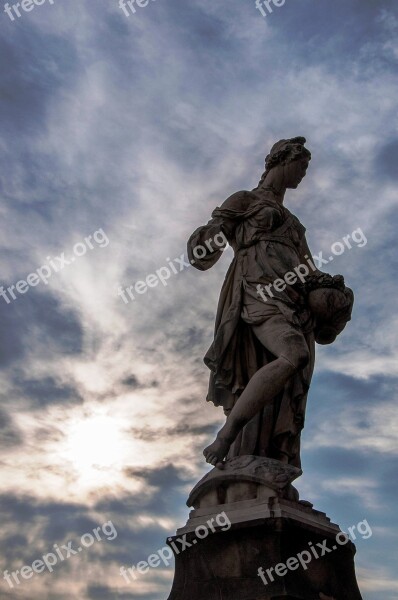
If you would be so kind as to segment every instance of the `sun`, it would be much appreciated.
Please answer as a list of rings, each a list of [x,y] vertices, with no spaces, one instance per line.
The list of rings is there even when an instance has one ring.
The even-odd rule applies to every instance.
[[[85,479],[86,483],[94,479],[97,483],[104,477],[109,484],[121,470],[127,461],[129,441],[124,431],[125,423],[121,420],[105,414],[93,414],[79,419],[75,418],[67,425],[65,432],[65,443],[63,455],[70,463],[77,475]]]

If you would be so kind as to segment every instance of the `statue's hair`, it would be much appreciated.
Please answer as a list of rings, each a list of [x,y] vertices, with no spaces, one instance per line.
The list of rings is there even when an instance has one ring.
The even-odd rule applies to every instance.
[[[309,150],[305,148],[306,138],[302,137],[296,137],[294,138],[281,140],[274,145],[265,160],[265,170],[257,187],[260,187],[271,169],[279,165],[285,165],[296,160],[298,160],[304,157],[311,159],[311,154]]]

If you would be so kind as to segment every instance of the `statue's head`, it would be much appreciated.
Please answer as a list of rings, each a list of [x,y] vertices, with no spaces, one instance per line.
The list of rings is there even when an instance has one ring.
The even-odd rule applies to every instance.
[[[306,140],[303,136],[290,139],[281,140],[274,144],[270,152],[265,159],[265,170],[259,183],[259,187],[271,171],[276,169],[283,174],[284,186],[287,188],[297,188],[299,184],[305,175],[311,158],[311,153],[305,146]]]

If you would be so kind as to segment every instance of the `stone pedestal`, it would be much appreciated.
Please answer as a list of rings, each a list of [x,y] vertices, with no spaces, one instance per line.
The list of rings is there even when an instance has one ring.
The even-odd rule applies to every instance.
[[[261,472],[258,461],[270,461],[254,457],[243,469],[246,473],[240,482],[231,477],[223,479],[222,472],[211,471],[192,491],[189,501],[199,507],[191,512],[186,526],[178,530],[176,536],[168,542],[174,553],[176,562],[175,578],[169,600],[362,600],[356,580],[354,562],[355,546],[345,538],[338,526],[330,522],[325,514],[313,509],[311,504],[286,498],[293,495],[289,489],[291,479],[294,474],[291,467],[286,466],[284,488],[280,486],[281,481],[280,464],[268,463],[274,470],[274,476],[267,475],[267,486],[253,479],[253,468]],[[220,497],[228,498],[235,496],[234,501],[218,503]],[[272,489],[273,478],[279,479],[279,489]],[[238,463],[238,470],[242,471],[242,462]],[[241,499],[245,494],[252,497]],[[221,480],[224,484],[220,493]]]

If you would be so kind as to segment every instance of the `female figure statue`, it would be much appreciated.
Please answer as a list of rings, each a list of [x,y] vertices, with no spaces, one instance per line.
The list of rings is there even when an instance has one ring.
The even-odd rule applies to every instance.
[[[305,147],[306,138],[298,137],[277,142],[266,159],[265,171],[257,187],[251,191],[241,191],[234,194],[212,213],[212,219],[193,233],[188,242],[188,255],[194,267],[205,271],[217,262],[226,246],[211,250],[211,240],[222,233],[234,251],[234,257],[223,284],[217,313],[214,340],[204,359],[211,372],[208,400],[224,408],[227,420],[213,443],[203,451],[208,463],[223,469],[223,459],[244,455],[264,456],[300,467],[300,435],[304,425],[306,401],[314,365],[314,342],[331,343],[350,318],[353,296],[341,276],[332,277],[322,273],[315,267],[306,241],[304,225],[283,205],[286,189],[296,189],[306,173],[312,155]],[[195,250],[199,245],[210,249],[203,258],[197,258]],[[309,276],[304,280],[303,271]]]

